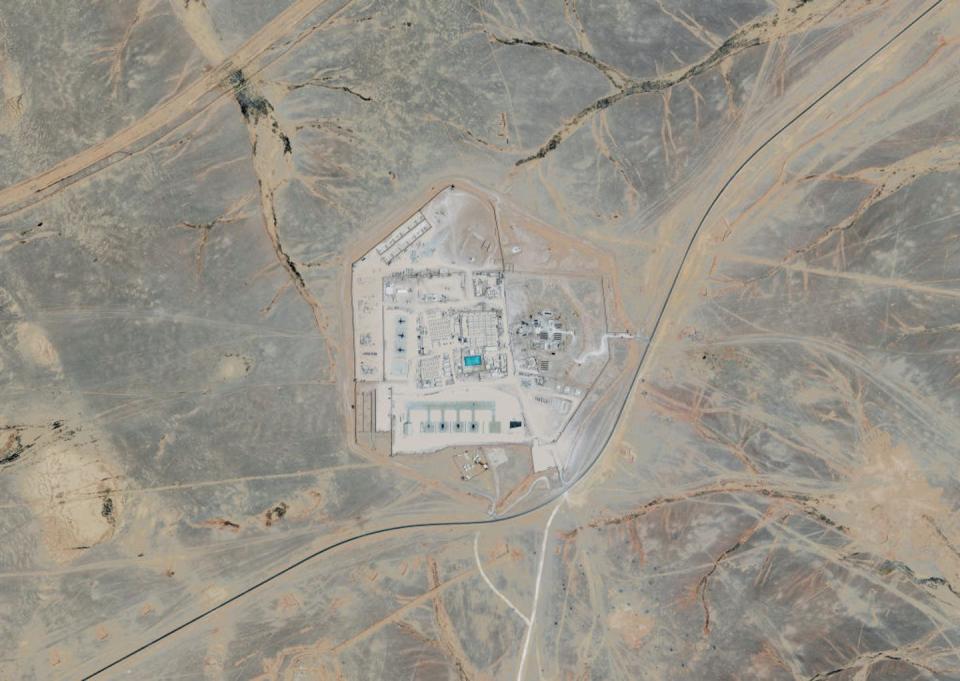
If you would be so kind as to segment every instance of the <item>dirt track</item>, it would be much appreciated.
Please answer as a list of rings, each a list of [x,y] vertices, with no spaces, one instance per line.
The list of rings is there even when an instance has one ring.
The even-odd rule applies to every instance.
[[[0,190],[0,215],[5,215],[75,181],[97,165],[123,155],[139,141],[157,136],[182,122],[184,117],[197,112],[211,103],[207,98],[210,93],[223,89],[225,79],[238,70],[258,71],[262,66],[256,60],[278,42],[289,34],[305,19],[329,0],[298,0],[261,28],[238,49],[202,76],[169,98],[135,123],[84,151],[60,162],[53,167],[31,178]],[[348,6],[352,0],[346,0],[337,12]]]
[[[23,81],[22,118],[0,136],[0,151],[23,155],[21,177],[51,168],[0,192],[0,372],[7,401],[0,405],[1,605],[10,615],[0,627],[14,651],[0,662],[2,678],[165,677],[332,681],[337,678],[522,679],[681,679],[954,678],[960,669],[960,516],[957,501],[957,214],[957,8],[947,2],[900,38],[897,32],[936,2],[782,1],[737,15],[731,4],[614,1],[615,13],[581,3],[297,2],[275,18],[259,0],[134,0],[48,21],[75,31],[76,49],[51,63],[70,77],[43,91],[28,40],[0,44],[0,106]],[[559,475],[531,475],[515,450],[496,474],[464,485],[448,457],[388,458],[352,445],[349,263],[413,206],[430,183],[463,174],[564,236],[524,252],[557,256],[600,248],[599,266],[624,289],[606,294],[617,328],[653,338],[630,347],[643,369],[631,391],[626,371],[594,408],[615,427],[611,439],[582,446],[590,472],[569,489]],[[76,109],[99,86],[113,108],[101,127],[59,130],[57,112]],[[57,14],[37,0],[24,5],[25,24]],[[119,55],[84,70],[77,54]],[[502,499],[504,517],[489,518],[489,493]],[[186,60],[140,63],[172,53],[170,38]],[[0,37],[17,15],[0,8]],[[77,150],[101,142],[59,163],[57,149]],[[638,84],[670,76],[655,93]]]

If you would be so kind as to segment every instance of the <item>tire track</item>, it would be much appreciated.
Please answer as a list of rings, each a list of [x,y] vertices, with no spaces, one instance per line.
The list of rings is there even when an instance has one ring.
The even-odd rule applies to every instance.
[[[139,141],[157,135],[174,126],[186,115],[204,105],[203,99],[212,91],[220,89],[233,73],[248,67],[259,57],[328,0],[297,0],[246,41],[241,47],[208,72],[149,112],[135,123],[76,155],[62,161],[38,175],[0,190],[0,210],[6,215],[34,201],[83,177],[85,172],[118,156],[126,156],[128,149]],[[334,15],[350,4],[352,0],[346,0],[335,10]]]
[[[567,492],[587,476],[601,458],[616,429],[613,428],[599,447],[596,456],[566,485],[555,495],[530,508],[503,517],[462,521],[441,521],[404,524],[367,531],[332,543],[296,561],[216,605],[158,636],[84,677],[82,681],[88,681],[220,610],[314,559],[345,545],[381,535],[413,529],[451,528],[458,527],[464,528],[502,523],[530,515],[562,499]],[[755,148],[724,182],[707,207],[692,234],[682,256],[649,334],[650,339],[644,348],[633,376],[628,397],[618,410],[616,422],[620,421],[643,369],[646,360],[693,247],[715,205],[744,168],[771,143],[910,29],[945,1],[935,0],[930,5],[791,118]]]

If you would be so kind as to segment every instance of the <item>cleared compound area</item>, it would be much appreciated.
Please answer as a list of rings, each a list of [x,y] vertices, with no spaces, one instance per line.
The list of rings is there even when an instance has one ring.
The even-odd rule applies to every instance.
[[[357,387],[358,431],[387,443],[391,454],[429,452],[451,447],[526,443],[534,449],[557,442],[608,360],[603,280],[588,269],[576,274],[553,272],[539,254],[531,261],[523,249],[544,242],[543,227],[531,231],[512,218],[506,258],[500,227],[499,202],[473,188],[448,185],[391,231],[352,265],[352,291],[354,370]],[[537,469],[555,466],[556,457],[533,456]]]

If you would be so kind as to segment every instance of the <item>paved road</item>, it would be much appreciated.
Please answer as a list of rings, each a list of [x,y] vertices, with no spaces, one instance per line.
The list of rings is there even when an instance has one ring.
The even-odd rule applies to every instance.
[[[304,557],[144,644],[84,677],[84,681],[93,678],[131,658],[292,571],[304,564],[345,545],[381,535],[415,529],[480,526],[506,522],[532,514],[555,503],[566,492],[585,478],[601,458],[615,430],[611,430],[598,450],[596,456],[553,496],[528,509],[500,517],[467,521],[448,521],[402,524],[364,532],[335,542]],[[633,376],[628,397],[619,408],[617,417],[619,421],[641,374],[650,349],[670,305],[671,299],[695,243],[714,206],[743,169],[766,147],[828,96],[945,0],[936,0],[928,7],[801,110],[754,149],[730,175],[708,205],[691,236],[664,298]],[[317,6],[318,2],[301,2],[294,6],[308,5]]]

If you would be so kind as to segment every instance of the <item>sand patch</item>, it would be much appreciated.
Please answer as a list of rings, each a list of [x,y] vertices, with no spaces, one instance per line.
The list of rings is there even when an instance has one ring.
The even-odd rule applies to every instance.
[[[76,448],[62,443],[56,443],[37,451],[32,458],[33,465],[23,468],[20,491],[34,512],[41,527],[43,543],[55,560],[64,561],[74,558],[84,549],[110,540],[116,531],[123,504],[121,496],[111,492],[107,484],[115,475],[89,446]]]
[[[17,129],[22,119],[24,106],[23,102],[24,93],[20,77],[13,64],[0,53],[0,134],[9,134]]]
[[[23,358],[34,365],[54,371],[60,371],[60,362],[58,353],[42,328],[29,322],[21,322],[16,325],[17,345],[18,351]]]
[[[908,565],[920,576],[940,576],[955,584],[960,582],[960,555],[956,552],[960,541],[960,522],[943,499],[943,491],[930,484],[905,443],[894,443],[889,433],[873,427],[860,442],[862,465],[855,470],[848,485],[840,494],[825,503],[826,513],[837,522],[849,528],[854,540],[872,553]]]
[[[629,648],[636,650],[640,648],[653,628],[654,624],[653,618],[628,609],[626,610],[618,610],[609,614],[607,618],[607,623],[610,629],[618,634]]]
[[[216,380],[223,382],[230,381],[238,379],[246,375],[250,370],[252,366],[252,360],[246,357],[234,354],[230,354],[221,358],[216,370]]]

